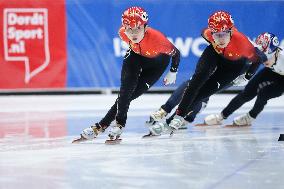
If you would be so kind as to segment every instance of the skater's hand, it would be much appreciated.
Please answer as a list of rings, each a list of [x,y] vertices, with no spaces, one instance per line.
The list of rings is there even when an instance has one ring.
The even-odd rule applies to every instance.
[[[164,85],[174,84],[176,80],[176,78],[177,72],[173,72],[169,71],[166,75],[163,81],[164,83]]]
[[[236,86],[245,86],[248,82],[249,81],[245,76],[245,74],[243,74],[239,76],[233,81],[233,85]]]

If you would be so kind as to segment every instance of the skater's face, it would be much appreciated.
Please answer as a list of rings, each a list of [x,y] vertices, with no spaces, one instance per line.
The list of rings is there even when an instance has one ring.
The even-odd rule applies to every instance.
[[[145,29],[146,29],[144,26],[144,25],[140,26],[134,28],[126,27],[125,29],[125,33],[130,40],[134,43],[139,43],[143,38],[145,33]]]
[[[212,36],[214,40],[218,47],[223,48],[225,48],[228,44],[230,42],[231,36],[231,31],[227,31],[223,32],[220,32],[212,33]]]
[[[274,52],[275,53],[267,54],[268,61],[267,59],[267,61],[263,63],[265,67],[271,67],[275,64],[277,59],[279,55],[280,50],[279,49]]]

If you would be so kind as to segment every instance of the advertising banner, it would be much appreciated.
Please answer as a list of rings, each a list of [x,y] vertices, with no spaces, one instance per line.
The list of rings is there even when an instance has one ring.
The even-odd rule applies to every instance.
[[[66,81],[66,38],[65,5],[63,0],[58,1],[54,4],[47,0],[43,0],[39,1],[35,0],[23,0],[19,1],[13,0],[3,1],[0,4],[0,35],[2,40],[0,40],[0,88],[6,89],[21,88],[48,88],[65,87]]]
[[[175,1],[161,0],[150,1],[146,0],[134,1],[107,1],[103,0],[89,1],[81,1],[69,0],[67,3],[67,27],[70,32],[67,39],[68,53],[68,64],[67,87],[119,87],[120,83],[120,72],[124,54],[128,48],[126,44],[122,42],[117,33],[121,23],[121,16],[124,10],[131,6],[141,6],[146,10],[149,16],[149,26],[159,30],[165,34],[181,52],[181,60],[177,78],[176,86],[182,82],[189,79],[193,73],[198,59],[207,45],[206,41],[200,36],[201,32],[207,25],[208,17],[217,10],[226,10],[232,14],[237,29],[245,34],[252,40],[257,37],[260,33],[267,31],[274,33],[278,36],[281,44],[284,45],[284,30],[281,26],[284,21],[284,1],[230,1],[189,1],[179,0]],[[155,87],[163,87],[162,80],[156,83]]]

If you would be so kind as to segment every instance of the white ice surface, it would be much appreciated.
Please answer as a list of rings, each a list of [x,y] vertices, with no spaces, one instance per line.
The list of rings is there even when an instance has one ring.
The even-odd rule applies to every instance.
[[[284,133],[284,97],[271,100],[252,126],[244,128],[224,128],[224,126],[204,127],[196,127],[191,124],[187,130],[179,131],[171,138],[167,135],[152,139],[144,140],[140,137],[148,132],[144,124],[150,113],[158,108],[170,95],[145,95],[132,103],[129,111],[127,124],[123,134],[122,144],[111,146],[103,144],[108,134],[103,134],[96,140],[75,145],[70,143],[74,137],[78,135],[82,129],[97,121],[104,115],[115,100],[116,95],[75,95],[73,96],[0,96],[0,189],[77,188],[112,188],[126,189],[139,188],[159,188],[168,189],[172,188],[231,189],[247,188],[256,189],[271,188],[275,189],[284,187],[283,171],[284,165],[284,142],[277,142],[280,133]],[[234,95],[216,95],[211,97],[209,104],[205,111],[197,117],[195,123],[200,123],[206,114],[219,112],[226,105]],[[246,104],[225,122],[230,123],[233,117],[242,113],[247,112],[255,101]]]

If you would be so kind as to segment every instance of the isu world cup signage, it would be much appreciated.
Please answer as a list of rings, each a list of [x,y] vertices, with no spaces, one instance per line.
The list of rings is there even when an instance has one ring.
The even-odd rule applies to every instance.
[[[27,6],[22,5],[25,1],[18,1],[21,5],[14,4],[10,2],[3,5],[0,5],[2,10],[2,37],[3,41],[1,45],[1,52],[0,73],[0,88],[44,88],[65,87],[66,73],[66,50],[65,46],[66,42],[65,37],[65,16],[64,1],[62,4],[48,5],[46,0],[46,5],[43,5],[44,1],[37,5],[36,1],[30,6],[31,0],[27,1]]]

